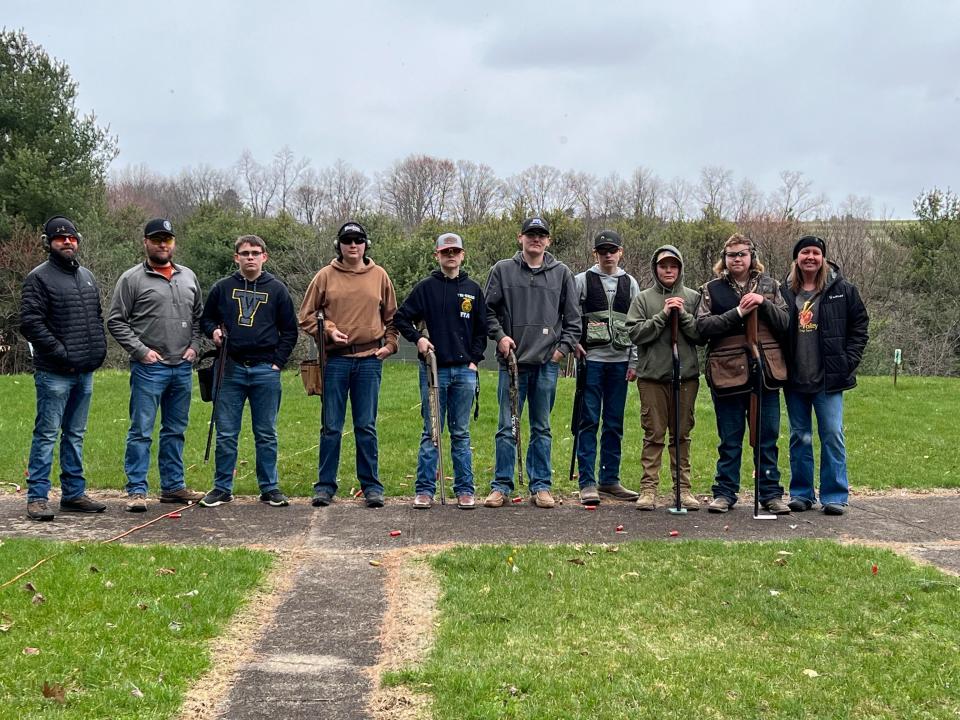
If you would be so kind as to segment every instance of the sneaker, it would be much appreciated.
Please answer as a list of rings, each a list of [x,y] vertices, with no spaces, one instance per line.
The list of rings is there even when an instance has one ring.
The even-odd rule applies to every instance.
[[[598,489],[599,493],[609,496],[617,500],[633,502],[639,498],[639,494],[622,486],[620,483],[605,485],[600,485]]]
[[[233,497],[231,493],[214,488],[201,498],[199,505],[209,508],[216,507],[220,505],[228,503],[232,501]]]
[[[261,493],[259,497],[260,501],[268,504],[273,507],[285,507],[289,505],[289,500],[279,489],[275,488],[269,492]]]
[[[466,493],[468,494],[462,494],[457,496],[457,505],[459,509],[468,510],[475,508],[475,498],[473,494]]]
[[[544,508],[553,508],[555,505],[555,501],[549,490],[540,490],[531,495],[531,504],[537,507]]]
[[[790,507],[780,498],[773,498],[762,503],[763,508],[770,513],[777,515],[784,515],[792,513]]]
[[[313,507],[325,507],[330,505],[333,501],[333,496],[328,490],[318,490],[312,499],[311,503]]]
[[[846,511],[847,506],[839,503],[825,503],[822,507],[823,513],[826,515],[834,515],[836,516],[843,515]]]
[[[506,497],[503,492],[494,489],[487,497],[484,502],[484,506],[488,508],[498,508],[503,507],[506,501]]]
[[[96,513],[100,513],[106,511],[106,505],[95,501],[85,494],[68,500],[62,498],[59,505],[60,512]]]
[[[136,513],[145,512],[147,508],[146,497],[145,493],[133,493],[128,496],[128,501],[125,506],[126,511]]]
[[[174,491],[164,491],[161,493],[160,500],[161,503],[174,503],[187,505],[199,502],[204,497],[203,493],[192,491],[184,487]]]
[[[49,508],[47,500],[40,500],[33,501],[28,503],[27,514],[30,519],[37,521],[50,521],[54,519],[55,513]]]
[[[418,509],[431,509],[433,502],[433,498],[427,494],[417,494],[412,504],[413,508]]]
[[[372,492],[368,494],[364,493],[366,506],[369,508],[382,508],[384,505],[384,497],[382,493],[376,492]]]
[[[724,496],[716,496],[709,504],[707,508],[708,512],[715,513],[725,513],[732,509],[735,502]]]
[[[789,509],[793,512],[804,512],[813,508],[813,501],[803,497],[791,497],[791,498],[788,504]]]
[[[681,490],[680,501],[681,507],[689,511],[698,511],[700,508],[700,501],[688,490]]]
[[[644,511],[653,511],[656,507],[656,491],[649,488],[644,488],[640,493],[636,501],[636,509]]]
[[[600,499],[597,487],[595,484],[590,484],[581,488],[579,492],[581,504],[587,506],[594,506],[600,504]]]

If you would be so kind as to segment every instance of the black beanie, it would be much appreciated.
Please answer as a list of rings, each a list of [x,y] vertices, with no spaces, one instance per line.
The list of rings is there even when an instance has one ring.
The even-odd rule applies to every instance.
[[[825,242],[822,238],[812,235],[807,235],[800,238],[795,245],[793,249],[793,259],[796,260],[800,251],[804,248],[814,246],[818,247],[823,255],[826,256],[826,249]]]

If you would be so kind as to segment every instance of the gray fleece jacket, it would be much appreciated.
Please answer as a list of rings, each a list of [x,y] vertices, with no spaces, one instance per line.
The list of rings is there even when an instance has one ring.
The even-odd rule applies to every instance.
[[[548,252],[544,253],[542,266],[535,269],[529,268],[519,251],[511,258],[498,261],[491,269],[484,292],[487,304],[488,336],[497,343],[507,335],[517,343],[515,353],[519,364],[543,364],[550,361],[554,351],[558,350],[565,355],[571,352],[579,340],[581,329],[581,317],[576,286],[572,272]]]

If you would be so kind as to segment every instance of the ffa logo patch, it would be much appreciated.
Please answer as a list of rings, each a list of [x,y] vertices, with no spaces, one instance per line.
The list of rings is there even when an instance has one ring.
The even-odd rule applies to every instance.
[[[470,298],[463,298],[461,305],[461,312],[465,313],[469,313],[472,309],[472,302]]]

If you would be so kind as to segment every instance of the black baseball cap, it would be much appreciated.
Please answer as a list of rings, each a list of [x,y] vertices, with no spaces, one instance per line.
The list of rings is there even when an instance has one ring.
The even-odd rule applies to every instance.
[[[524,221],[521,228],[521,234],[545,234],[549,236],[550,232],[549,227],[546,221],[539,217],[531,217]]]
[[[352,221],[348,221],[339,228],[337,235],[338,240],[348,236],[358,236],[367,239],[367,234],[364,228],[358,222]]]
[[[154,218],[146,223],[144,231],[144,237],[152,237],[158,235],[167,235],[172,237],[176,236],[172,225],[169,220],[162,218]]]
[[[619,234],[612,230],[604,229],[595,237],[594,244],[594,249],[606,246],[614,246],[619,248],[623,247],[622,239]]]
[[[44,228],[44,235],[49,239],[68,236],[79,237],[79,234],[73,222],[67,218],[62,216],[55,216],[46,221]]]

